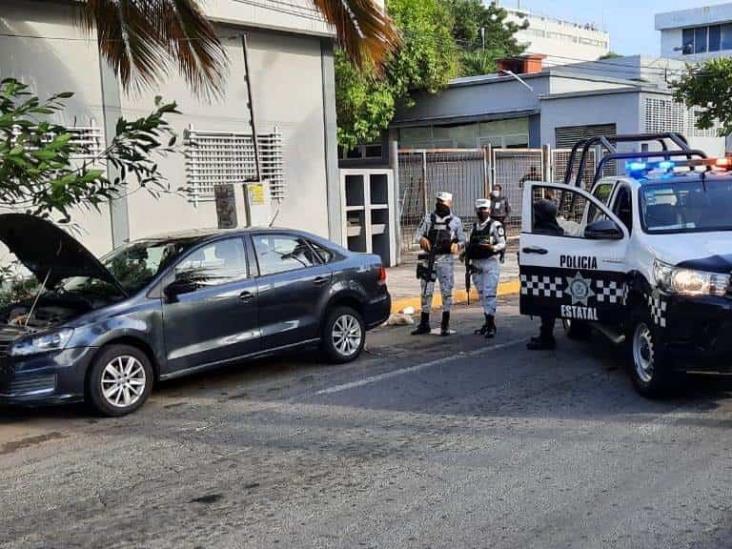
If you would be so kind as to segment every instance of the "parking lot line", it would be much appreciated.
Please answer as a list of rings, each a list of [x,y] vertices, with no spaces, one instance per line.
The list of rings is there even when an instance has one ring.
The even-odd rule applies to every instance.
[[[521,339],[515,340],[466,352],[462,352],[456,355],[441,358],[418,364],[408,367],[376,375],[351,382],[337,385],[315,392],[316,396],[336,393],[364,386],[402,375],[416,372],[430,367],[480,355],[485,353],[502,349],[526,342],[525,338]]]

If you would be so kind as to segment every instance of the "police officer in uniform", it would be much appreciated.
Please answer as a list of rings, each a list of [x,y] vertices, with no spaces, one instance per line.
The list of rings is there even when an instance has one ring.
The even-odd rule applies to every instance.
[[[505,231],[506,222],[512,210],[509,202],[507,198],[503,193],[502,185],[496,184],[493,188],[490,199],[491,204],[490,211],[490,218],[498,222],[503,226]],[[505,247],[500,256],[500,262],[504,264],[505,258]]]
[[[485,320],[484,324],[476,333],[483,335],[487,338],[495,337],[496,331],[495,319],[497,304],[497,290],[500,272],[498,257],[505,249],[506,245],[505,231],[502,224],[490,216],[491,208],[491,200],[485,199],[478,199],[475,204],[478,221],[473,225],[466,251],[466,268],[471,268],[473,275],[473,282],[478,291],[484,311]]]
[[[460,218],[452,214],[451,210],[453,196],[447,192],[439,192],[436,196],[435,210],[425,216],[417,231],[416,240],[427,257],[434,249],[434,273],[439,284],[442,297],[443,309],[440,334],[444,336],[449,335],[450,312],[453,304],[454,270],[454,257],[465,245],[465,236]],[[426,279],[429,273],[424,273],[424,259],[422,266],[418,271],[418,277],[420,272],[427,275],[421,277],[422,298],[421,303],[421,317],[419,325],[411,334],[416,335],[428,334],[431,330],[429,321],[435,284],[434,280]]]

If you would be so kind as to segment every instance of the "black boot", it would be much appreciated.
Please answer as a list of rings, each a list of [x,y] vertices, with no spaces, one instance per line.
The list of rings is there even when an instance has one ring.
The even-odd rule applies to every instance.
[[[449,326],[450,316],[450,312],[445,310],[442,314],[441,325],[441,329],[440,336],[449,336],[450,334]]]
[[[487,325],[488,327],[484,334],[487,339],[490,339],[496,336],[497,328],[495,322],[495,317],[492,315],[487,315]]]
[[[484,314],[484,318],[485,318],[483,326],[473,332],[477,335],[481,335],[485,336],[490,326],[490,315]]]
[[[412,335],[420,335],[429,334],[431,330],[429,322],[430,314],[422,312],[421,315],[421,319],[419,324],[416,329],[411,332]]]

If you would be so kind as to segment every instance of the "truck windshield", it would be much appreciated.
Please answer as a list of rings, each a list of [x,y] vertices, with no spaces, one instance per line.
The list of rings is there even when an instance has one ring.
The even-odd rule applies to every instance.
[[[641,217],[645,231],[652,234],[669,233],[727,231],[732,229],[732,178],[710,178],[706,180],[668,182],[667,184],[656,183],[641,188],[639,193]]]

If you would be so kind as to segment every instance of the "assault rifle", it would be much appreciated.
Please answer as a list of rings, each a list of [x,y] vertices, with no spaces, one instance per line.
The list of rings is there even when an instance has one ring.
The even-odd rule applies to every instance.
[[[426,264],[418,263],[417,268],[417,278],[426,282],[425,283],[422,292],[422,297],[426,296],[428,292],[428,284],[436,282],[436,275],[434,267],[436,254],[435,245],[431,243],[430,249],[424,258],[425,254],[420,254],[419,259],[423,260],[426,259]]]

